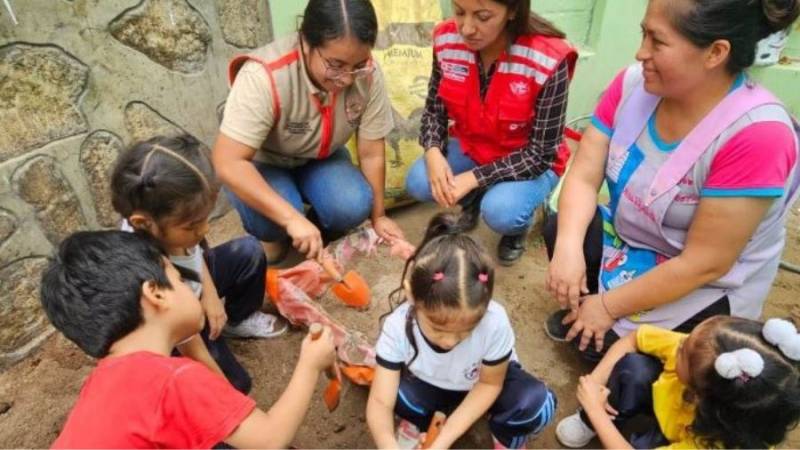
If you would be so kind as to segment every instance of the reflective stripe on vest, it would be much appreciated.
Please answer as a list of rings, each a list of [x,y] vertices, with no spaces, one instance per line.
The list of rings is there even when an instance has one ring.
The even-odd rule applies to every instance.
[[[437,52],[437,58],[440,60],[450,60],[465,61],[475,65],[476,59],[474,53],[466,50],[461,50],[448,49]]]
[[[437,36],[434,40],[434,46],[441,46],[449,44],[457,44],[464,43],[462,36],[458,33],[447,33]]]
[[[510,47],[509,54],[515,56],[529,60],[529,61],[551,70],[556,68],[558,61],[555,59],[533,48],[515,44]]]
[[[530,66],[518,63],[503,62],[498,66],[497,73],[506,73],[520,75],[529,78],[535,79],[538,84],[543,85],[548,78],[545,74]]]

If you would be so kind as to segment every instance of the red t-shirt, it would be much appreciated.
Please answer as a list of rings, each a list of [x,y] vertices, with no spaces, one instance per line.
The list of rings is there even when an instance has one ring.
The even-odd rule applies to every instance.
[[[209,448],[227,438],[255,408],[255,402],[232,387],[226,379],[193,360],[181,357],[167,357],[148,352],[139,352],[123,356],[102,359],[87,379],[60,435],[53,444],[52,448]]]

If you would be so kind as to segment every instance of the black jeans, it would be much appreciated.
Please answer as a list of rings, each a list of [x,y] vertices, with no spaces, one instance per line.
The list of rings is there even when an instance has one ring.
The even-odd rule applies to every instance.
[[[206,249],[204,253],[211,277],[216,287],[219,297],[225,299],[225,308],[229,324],[236,325],[261,307],[264,301],[265,279],[267,264],[260,242],[251,235],[232,240],[213,248]],[[245,368],[240,364],[228,346],[224,337],[220,336],[214,340],[209,340],[209,328],[207,322],[201,335],[211,355],[220,367],[228,380],[239,391],[246,394],[251,390],[252,380]]]
[[[490,416],[489,425],[494,436],[508,448],[518,448],[525,443],[529,435],[537,434],[554,419],[557,406],[556,396],[544,383],[523,370],[518,362],[511,362],[508,369],[501,393],[488,412]],[[402,418],[411,422],[422,431],[426,431],[435,412],[440,411],[448,415],[454,411],[470,391],[457,391],[442,389],[425,382],[414,376],[403,369],[394,412]]]
[[[641,415],[645,416],[648,422],[646,431],[630,435],[629,440],[634,448],[649,449],[668,445],[669,441],[662,433],[655,416],[652,395],[652,385],[658,378],[663,370],[662,362],[654,357],[640,353],[631,353],[624,356],[614,367],[608,381],[607,386],[610,391],[608,399],[609,404],[617,410],[618,414],[614,421],[615,426],[620,430],[628,420]],[[583,410],[580,411],[581,419],[591,427],[591,423]]]
[[[586,268],[587,287],[592,295],[598,293],[599,273],[602,260],[603,238],[603,223],[601,214],[598,209],[587,230],[583,246]],[[674,331],[689,333],[700,323],[710,317],[717,315],[730,315],[730,304],[728,296],[724,296],[676,327]],[[553,214],[546,219],[542,234],[548,253],[548,259],[552,260],[557,233],[557,215]],[[581,354],[584,358],[592,362],[598,362],[610,346],[620,338],[614,331],[609,330],[604,337],[604,345],[601,352],[597,352],[591,343]],[[572,343],[577,349],[580,339],[574,338]]]

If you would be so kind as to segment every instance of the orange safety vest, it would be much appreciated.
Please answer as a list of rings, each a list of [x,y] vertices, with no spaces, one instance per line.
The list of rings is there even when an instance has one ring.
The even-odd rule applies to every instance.
[[[229,85],[232,86],[239,71],[247,61],[252,60],[262,64],[269,78],[272,95],[274,123],[278,125],[281,115],[281,98],[275,80],[274,72],[283,69],[298,61],[300,54],[299,50],[294,50],[272,61],[267,61],[252,55],[237,55],[230,61],[228,69],[228,77]],[[324,159],[330,155],[331,142],[333,137],[334,119],[334,110],[337,100],[337,93],[334,93],[328,105],[323,105],[316,96],[311,95],[311,100],[317,108],[322,118],[322,133],[320,147],[317,158]]]
[[[484,100],[480,95],[480,81],[477,62],[478,55],[468,47],[459,33],[454,19],[439,24],[434,31],[434,52],[442,74],[438,95],[446,106],[449,116],[454,122],[450,129],[450,135],[458,139],[465,154],[482,166],[518,150],[528,144],[536,113],[535,106],[538,95],[543,86],[564,59],[568,62],[570,80],[573,74],[578,55],[575,49],[564,39],[540,35],[525,35],[518,37],[512,46],[501,54],[496,63],[496,68]],[[557,152],[553,169],[559,176],[563,174],[570,151],[563,141]]]

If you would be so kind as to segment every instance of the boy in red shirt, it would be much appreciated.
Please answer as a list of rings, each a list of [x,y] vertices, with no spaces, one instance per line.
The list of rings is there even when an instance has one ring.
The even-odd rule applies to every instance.
[[[52,447],[59,448],[209,448],[221,442],[240,448],[271,448],[287,446],[303,420],[321,371],[333,362],[335,350],[330,330],[326,329],[319,340],[304,339],[295,371],[285,391],[267,413],[256,408],[254,401],[240,393],[221,376],[191,359],[169,356],[177,344],[197,334],[204,325],[204,314],[191,289],[181,280],[198,276],[174,267],[154,243],[132,233],[116,231],[77,232],[64,240],[42,276],[41,301],[48,316],[56,328],[92,357],[102,358],[87,379],[61,433]]]

